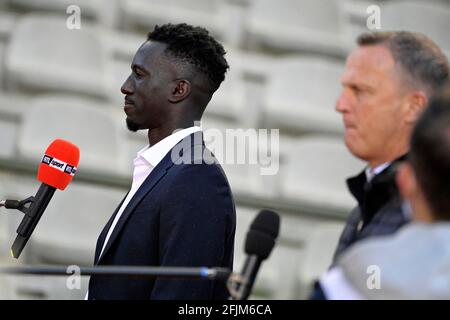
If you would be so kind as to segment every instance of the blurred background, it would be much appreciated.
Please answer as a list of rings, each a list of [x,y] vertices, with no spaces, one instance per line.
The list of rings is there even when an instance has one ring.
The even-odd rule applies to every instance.
[[[359,172],[365,165],[347,152],[342,139],[343,127],[333,105],[340,90],[340,78],[347,54],[354,46],[356,35],[367,30],[368,6],[377,5],[381,8],[381,30],[403,29],[423,32],[437,42],[445,52],[450,53],[450,0],[413,1],[304,0],[0,0],[0,199],[22,199],[34,195],[40,183],[35,179],[38,164],[47,146],[56,138],[66,139],[80,146],[81,156],[78,174],[65,192],[57,191],[19,260],[15,261],[8,253],[23,214],[0,210],[0,264],[76,264],[84,266],[92,264],[97,236],[130,186],[132,174],[132,160],[138,150],[148,144],[146,132],[127,132],[120,87],[130,72],[130,64],[136,51],[156,24],[184,22],[205,27],[224,44],[231,69],[207,109],[201,126],[221,130],[238,128],[280,129],[279,154],[266,145],[250,145],[245,152],[254,153],[261,149],[269,153],[279,168],[277,175],[261,176],[260,165],[224,165],[237,204],[237,227],[235,253],[235,269],[240,271],[245,257],[243,247],[248,226],[260,208],[271,208],[282,215],[280,236],[276,248],[260,270],[252,298],[269,299],[298,299],[307,297],[313,280],[327,269],[347,215],[355,204],[346,188],[345,179]],[[0,299],[83,299],[86,292],[88,278],[83,278],[81,290],[67,290],[66,278],[0,276]],[[81,9],[81,29],[68,29],[65,22],[74,13],[65,11],[72,3]]]

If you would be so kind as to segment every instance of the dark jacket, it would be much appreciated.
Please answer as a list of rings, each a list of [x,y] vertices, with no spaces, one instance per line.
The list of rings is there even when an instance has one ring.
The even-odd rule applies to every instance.
[[[182,140],[174,149],[178,148],[181,143],[185,145],[177,157],[172,160],[172,152],[168,153],[152,171],[128,204],[116,226],[100,258],[99,255],[108,231],[120,206],[116,210],[100,235],[97,244],[94,265],[162,266],[211,267],[224,267],[232,269],[235,228],[235,206],[229,184],[221,167],[217,164],[205,164],[197,155],[209,154],[202,139],[193,139],[195,133]],[[228,293],[225,284],[206,280],[172,280],[91,276],[89,284],[89,299],[227,299]],[[183,156],[186,157],[186,151],[201,164],[182,163]]]
[[[410,220],[403,212],[401,208],[402,203],[398,191],[395,180],[396,168],[400,162],[404,160],[406,155],[392,162],[390,166],[377,175],[368,183],[366,179],[365,171],[361,172],[358,176],[348,179],[347,184],[350,191],[357,201],[358,205],[350,214],[345,227],[341,235],[333,260],[333,265],[340,255],[352,245],[359,240],[370,237],[392,234],[397,231],[400,227]]]

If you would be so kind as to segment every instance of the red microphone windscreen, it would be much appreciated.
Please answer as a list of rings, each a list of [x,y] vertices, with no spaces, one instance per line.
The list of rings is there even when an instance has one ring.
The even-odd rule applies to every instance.
[[[38,180],[57,189],[64,190],[72,180],[77,168],[80,156],[79,148],[75,145],[67,141],[60,139],[55,139],[48,147],[40,163],[38,171]]]

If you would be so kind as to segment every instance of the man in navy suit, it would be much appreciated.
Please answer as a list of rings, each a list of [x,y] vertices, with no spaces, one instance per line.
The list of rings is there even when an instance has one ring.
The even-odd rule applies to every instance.
[[[209,101],[224,79],[228,68],[224,48],[202,28],[184,24],[155,26],[147,40],[138,50],[131,65],[132,72],[120,89],[125,96],[124,110],[128,129],[132,131],[148,129],[149,146],[139,151],[135,160],[132,187],[99,236],[95,256],[95,265],[172,266],[199,267],[199,266],[232,268],[235,230],[235,207],[231,190],[223,170],[204,144],[201,128],[193,124],[200,120]],[[201,280],[165,279],[152,279],[91,276],[89,284],[88,299],[227,299],[228,293],[224,283]]]

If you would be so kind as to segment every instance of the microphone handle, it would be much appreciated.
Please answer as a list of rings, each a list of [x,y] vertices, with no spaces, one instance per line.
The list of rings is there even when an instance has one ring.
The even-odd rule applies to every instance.
[[[19,226],[17,230],[17,236],[12,246],[11,251],[14,258],[18,258],[35,228],[47,206],[53,196],[56,189],[44,183],[42,183],[36,194],[32,203],[29,208],[25,211],[25,215]]]
[[[261,264],[262,260],[256,255],[249,255],[246,260],[241,274],[242,280],[242,284],[238,285],[236,295],[236,300],[246,300],[249,296],[251,292],[256,276]]]
[[[20,206],[21,202],[17,200],[1,200],[0,203],[0,207],[5,207],[7,209],[20,209]]]

